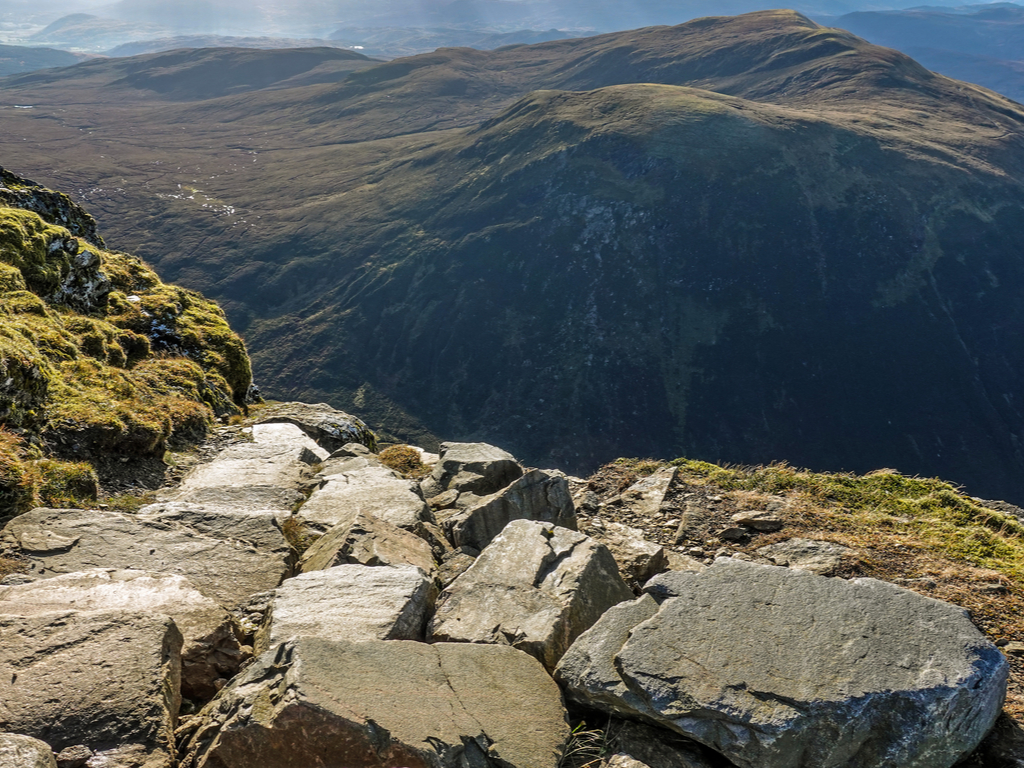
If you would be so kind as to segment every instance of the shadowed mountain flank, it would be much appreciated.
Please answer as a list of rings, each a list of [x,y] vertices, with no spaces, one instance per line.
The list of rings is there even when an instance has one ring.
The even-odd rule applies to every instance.
[[[8,79],[0,102],[36,105],[34,110],[0,110],[13,156],[36,177],[80,191],[107,230],[173,279],[217,297],[251,344],[258,379],[272,395],[317,400],[360,411],[395,435],[423,441],[434,433],[507,445],[530,462],[583,470],[616,455],[680,455],[743,463],[784,459],[814,468],[866,471],[884,464],[912,474],[942,475],[986,496],[1024,499],[1024,415],[1020,408],[1024,214],[1024,111],[990,91],[933,74],[904,55],[780,10],[494,51],[448,49],[361,69],[334,83],[259,90],[207,100],[155,96],[139,86],[154,70],[92,78],[72,95],[59,74]],[[65,159],[89,154],[90,187]]]

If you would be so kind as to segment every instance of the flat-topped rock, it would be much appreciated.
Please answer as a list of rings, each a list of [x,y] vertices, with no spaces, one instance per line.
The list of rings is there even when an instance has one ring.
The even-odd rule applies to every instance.
[[[463,644],[428,644],[404,641],[335,642],[314,638],[299,638],[264,653],[194,719],[180,768],[218,768],[222,766],[258,766],[262,768],[292,768],[321,765],[362,766],[369,768],[457,768],[499,766],[506,768],[555,768],[569,733],[558,687],[532,657],[510,647]]]
[[[799,538],[793,538],[759,548],[756,553],[779,565],[805,570],[822,575],[832,574],[845,562],[856,556],[856,550],[832,542]]]
[[[179,703],[181,634],[170,617],[150,613],[69,611],[44,613],[34,616],[0,616],[0,668],[8,671],[0,679],[0,729],[43,739],[57,753],[67,747],[84,745],[96,754],[93,765],[121,768],[171,768],[174,763],[174,729]]]
[[[433,522],[432,513],[420,494],[416,483],[401,478],[391,470],[381,466],[366,466],[330,475],[321,486],[313,492],[298,513],[308,526],[320,531],[325,531],[350,519],[354,513],[360,512],[377,517],[405,530],[415,530],[421,522]]]
[[[209,462],[198,465],[187,474],[178,488],[166,500],[240,506],[253,509],[289,509],[304,497],[312,476],[310,468],[330,455],[293,423],[256,424],[248,431],[253,441],[232,444]]]
[[[319,445],[331,453],[353,443],[362,445],[369,450],[375,450],[376,439],[372,431],[359,419],[344,412],[335,409],[325,403],[313,404],[290,402],[269,406],[263,411],[259,420],[259,425],[284,423],[296,426]]]
[[[715,749],[741,768],[848,768],[889,765],[905,768],[949,768],[975,748],[997,717],[1005,695],[1008,668],[1005,658],[973,625],[963,609],[876,580],[824,578],[808,572],[721,558],[703,573],[675,573],[675,596],[664,600],[657,613],[630,629],[621,648],[614,649],[623,627],[609,633],[602,628],[603,619],[566,654],[566,658],[601,657],[599,665],[561,666],[559,676],[573,697],[616,712],[602,701],[616,692],[607,672],[613,668],[630,695],[619,698],[618,706]],[[595,668],[603,671],[596,677],[584,673]]]
[[[39,508],[11,520],[0,534],[0,546],[27,560],[29,575],[45,578],[99,568],[128,569],[187,577],[199,591],[230,609],[254,594],[276,588],[290,571],[288,559],[283,553],[261,551],[237,542],[200,534],[185,526],[102,510],[58,510]]]
[[[515,520],[480,555],[471,566],[442,592],[437,611],[428,628],[431,641],[448,641],[508,644],[527,652],[552,669],[575,638],[591,626],[610,607],[634,596],[619,575],[616,563],[606,548],[583,534],[564,528],[526,520]]]
[[[449,539],[455,547],[467,546],[482,550],[513,520],[534,520],[573,530],[577,529],[575,511],[565,475],[557,470],[535,470],[528,472],[507,487],[445,518],[442,524]]]
[[[290,547],[281,530],[281,526],[291,513],[281,509],[240,508],[232,504],[222,506],[215,503],[203,504],[179,501],[158,503],[144,506],[135,513],[137,518],[186,527],[202,535],[234,542],[260,550],[290,556]]]
[[[169,615],[183,635],[182,660],[182,693],[189,699],[209,700],[216,693],[218,681],[224,682],[238,671],[241,655],[231,616],[220,604],[202,594],[185,577],[128,570],[96,569],[88,571],[66,574],[15,586],[0,586],[0,615],[34,616],[55,611],[126,611]]]
[[[341,565],[329,569],[302,574],[286,581],[274,593],[264,625],[256,637],[255,650],[258,654],[294,636],[301,636],[357,642],[372,640],[423,640],[425,623],[436,598],[436,589],[427,572],[413,566],[389,566]]]
[[[664,467],[638,480],[619,495],[602,504],[599,510],[599,515],[604,507],[611,506],[625,508],[635,516],[645,518],[657,516],[672,484],[678,475],[678,467]]]
[[[344,564],[359,564],[371,566],[406,565],[417,566],[432,575],[436,570],[432,549],[429,543],[415,534],[368,514],[359,512],[330,529],[313,544],[302,556],[299,566],[301,571],[308,572],[321,570]]]

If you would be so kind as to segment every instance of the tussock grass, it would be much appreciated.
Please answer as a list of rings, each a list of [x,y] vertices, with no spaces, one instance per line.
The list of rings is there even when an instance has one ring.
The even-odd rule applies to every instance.
[[[422,462],[419,452],[410,446],[402,444],[388,447],[381,451],[378,457],[383,464],[399,473],[407,479],[415,479],[423,477],[430,472],[430,468]]]

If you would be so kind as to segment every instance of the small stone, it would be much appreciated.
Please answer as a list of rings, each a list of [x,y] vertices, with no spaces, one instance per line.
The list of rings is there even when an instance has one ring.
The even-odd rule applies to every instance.
[[[734,523],[752,528],[760,532],[774,532],[780,530],[783,526],[783,522],[774,512],[753,510],[746,510],[733,515],[731,519]]]
[[[720,538],[726,541],[730,541],[735,542],[740,541],[746,537],[747,533],[746,529],[736,526],[722,530],[719,534]]]
[[[94,753],[86,745],[75,745],[65,749],[55,756],[58,768],[84,768]]]
[[[1008,642],[1002,649],[1006,654],[1017,656],[1024,656],[1024,643],[1020,642]]]

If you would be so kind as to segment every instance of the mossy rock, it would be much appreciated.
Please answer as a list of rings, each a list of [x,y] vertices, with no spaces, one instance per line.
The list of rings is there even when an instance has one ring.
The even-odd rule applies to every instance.
[[[160,456],[169,444],[180,447],[203,439],[214,417],[240,412],[251,384],[251,367],[243,342],[230,328],[220,307],[197,293],[166,284],[140,260],[128,254],[96,248],[98,237],[87,244],[35,211],[4,206],[11,190],[30,190],[39,200],[53,194],[3,171],[0,204],[0,423],[38,436],[65,458],[88,459],[111,453],[130,456]],[[87,465],[37,457],[33,470],[26,469],[11,457],[6,465],[8,506],[13,509],[24,505],[30,485],[35,497],[63,503],[95,492],[95,477]]]

